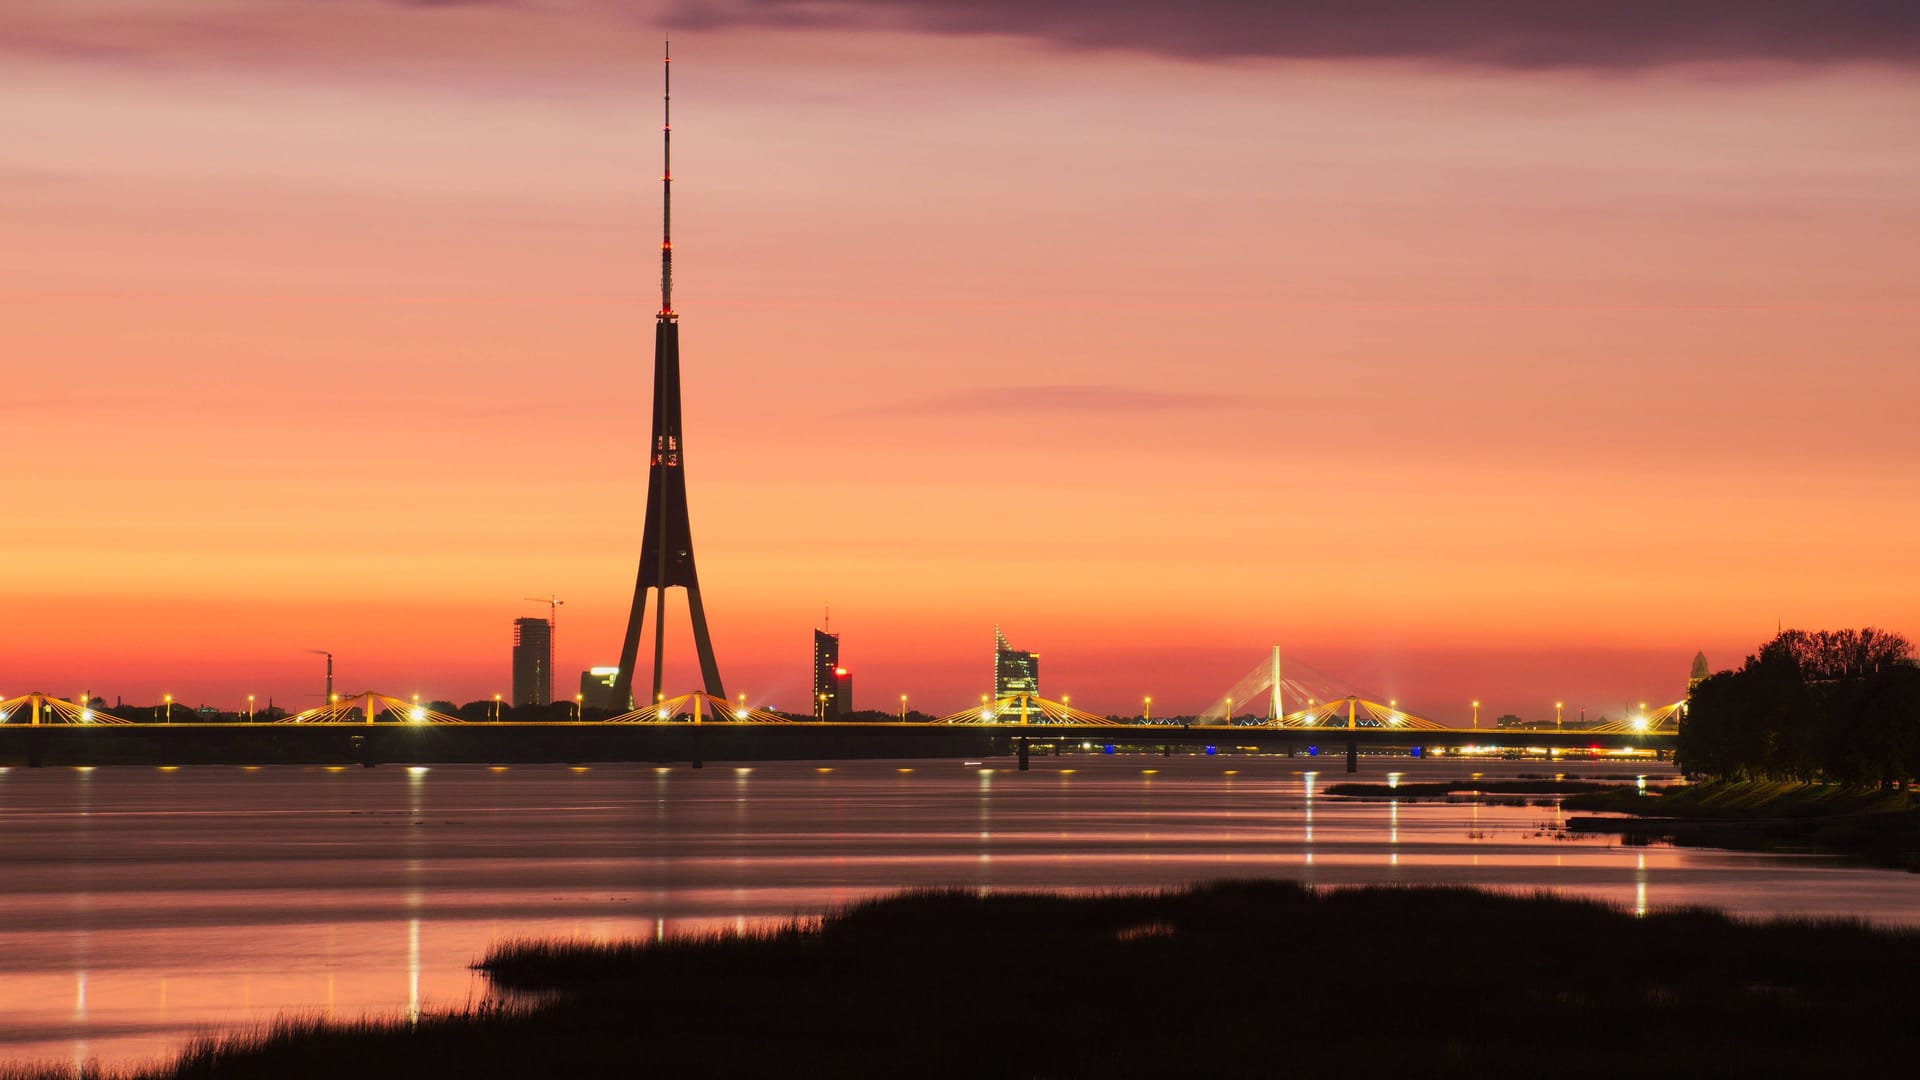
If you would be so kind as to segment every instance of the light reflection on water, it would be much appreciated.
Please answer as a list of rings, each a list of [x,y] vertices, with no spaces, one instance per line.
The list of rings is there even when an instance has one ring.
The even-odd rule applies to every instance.
[[[1920,922],[1920,877],[1801,859],[1666,848],[1624,849],[1604,839],[1561,839],[1559,807],[1355,801],[1325,795],[1345,774],[1308,771],[1304,758],[1035,757],[1032,772],[952,762],[767,763],[696,770],[652,766],[359,768],[7,769],[0,783],[0,1059],[136,1061],[173,1052],[194,1029],[250,1024],[283,1012],[409,1015],[474,1002],[487,987],[465,967],[498,938],[555,935],[647,937],[790,918],[909,885],[1085,890],[1158,886],[1225,876],[1279,876],[1322,886],[1383,882],[1444,882],[1593,894],[1633,910],[1702,903],[1750,914],[1852,914],[1890,922]],[[1408,783],[1466,776],[1465,764],[1401,760],[1364,770],[1359,779]],[[1591,778],[1600,766],[1474,763],[1492,776],[1561,769]],[[1648,770],[1644,765],[1615,767],[1623,783]]]

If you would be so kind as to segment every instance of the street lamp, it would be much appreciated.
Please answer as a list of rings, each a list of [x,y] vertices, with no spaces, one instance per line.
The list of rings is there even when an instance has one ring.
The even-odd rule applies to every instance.
[[[498,722],[500,718],[502,695],[497,692],[493,696],[493,721]]]
[[[583,715],[584,693],[576,693],[574,702],[575,706],[575,719],[577,723],[583,719]]]
[[[1555,701],[1556,717],[1556,730],[1561,730],[1563,726],[1563,713],[1564,703],[1560,701]]]
[[[1471,702],[1473,712],[1472,717],[1472,727],[1477,730],[1478,722],[1478,711],[1480,707],[1480,703],[1477,699]]]
[[[254,694],[249,694],[247,699],[248,701],[248,720],[250,724],[255,721],[255,704],[256,698]]]
[[[1226,698],[1226,709],[1225,722],[1231,726],[1233,719],[1233,700],[1230,696]]]
[[[903,693],[899,695],[900,705],[900,722],[904,723],[907,722],[907,717],[908,695]]]
[[[741,692],[738,696],[738,705],[736,709],[736,720],[743,721],[750,719],[750,711],[747,702],[747,693]]]
[[[1151,719],[1151,705],[1152,699],[1150,695],[1143,698],[1143,723],[1150,723]]]
[[[171,712],[172,694],[164,694],[165,712],[165,723],[171,724]]]
[[[822,721],[825,721],[827,704],[829,696],[826,692],[822,692],[817,695],[817,701],[816,718]]]

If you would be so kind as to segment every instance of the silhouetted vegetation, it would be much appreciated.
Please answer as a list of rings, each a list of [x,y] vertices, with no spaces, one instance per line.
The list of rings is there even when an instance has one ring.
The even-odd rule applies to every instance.
[[[1920,872],[1920,801],[1911,790],[1891,790],[1886,787],[1788,781],[1719,781],[1659,788],[1642,795],[1630,788],[1570,796],[1562,804],[1566,810],[1597,810],[1631,814],[1649,820],[1575,819],[1568,824],[1575,831],[1617,833],[1627,838],[1762,851],[1797,851],[1823,849],[1852,856],[1874,865]]]
[[[1739,670],[1718,673],[1694,687],[1677,742],[1677,760],[1691,773],[1725,778],[1814,781],[1902,786],[1920,773],[1920,669],[1912,665],[1913,648],[1902,636],[1870,628],[1858,631],[1786,631],[1761,647]]]
[[[1352,1077],[1608,1077],[1660,1075],[1814,1076],[1860,1072],[1909,1060],[1920,936],[1841,921],[1740,922],[1700,909],[1632,915],[1599,903],[1448,888],[1378,888],[1319,892],[1284,882],[1223,882],[1168,892],[1078,897],[939,891],[908,893],[758,934],[721,934],[648,943],[506,943],[481,963],[498,984],[530,992],[525,1007],[486,1006],[451,1016],[339,1025],[293,1020],[253,1034],[198,1043],[174,1065],[144,1076],[304,1078],[771,1075],[905,1076],[1334,1075]]]
[[[1912,792],[1888,790],[1880,787],[1801,783],[1789,781],[1711,781],[1698,784],[1655,786],[1643,794],[1632,787],[1611,786],[1602,791],[1571,796],[1561,804],[1568,810],[1600,810],[1694,818],[1746,819],[1764,817],[1788,819],[1899,812],[1915,808],[1916,800]]]

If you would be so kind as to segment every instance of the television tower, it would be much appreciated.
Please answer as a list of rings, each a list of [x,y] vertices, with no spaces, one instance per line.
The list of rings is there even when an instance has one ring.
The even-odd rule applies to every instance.
[[[654,590],[655,643],[651,702],[661,697],[663,680],[665,595],[671,585],[686,589],[692,629],[706,693],[724,700],[725,693],[712,649],[695,567],[686,491],[684,445],[682,430],[677,316],[671,302],[672,245],[671,238],[670,90],[670,46],[664,62],[663,129],[663,238],[661,252],[661,307],[656,319],[652,441],[644,533],[634,596],[612,692],[614,707],[624,709],[632,694],[633,676],[645,614],[648,590]]]

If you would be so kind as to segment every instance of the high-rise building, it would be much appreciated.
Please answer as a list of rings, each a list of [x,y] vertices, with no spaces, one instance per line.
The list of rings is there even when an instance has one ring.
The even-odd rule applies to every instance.
[[[515,620],[512,656],[512,700],[514,705],[548,705],[552,699],[552,628],[549,620],[536,618],[520,618]]]
[[[996,700],[1016,693],[1039,697],[1038,672],[1038,654],[1012,648],[996,625],[993,676],[993,695]]]
[[[813,713],[817,719],[832,719],[851,710],[850,677],[839,663],[839,635],[816,629],[814,633],[812,699]],[[841,676],[846,676],[847,684],[843,692]]]
[[[670,113],[663,128],[663,237],[661,249],[661,307],[656,317],[651,446],[646,507],[637,578],[614,685],[615,700],[630,700],[649,592],[654,594],[655,635],[652,691],[644,697],[651,702],[663,692],[665,592],[673,586],[685,589],[695,648],[706,695],[724,700],[726,696],[712,646],[696,571],[687,498],[686,447],[682,428],[681,389],[677,315],[672,305]],[[665,99],[670,105],[670,75]]]
[[[582,707],[624,712],[632,708],[631,699],[616,703],[614,697],[614,686],[619,669],[615,666],[596,666],[579,674],[579,691]]]
[[[1686,689],[1690,695],[1697,686],[1711,676],[1711,669],[1703,652],[1698,652],[1691,667]]]

